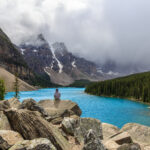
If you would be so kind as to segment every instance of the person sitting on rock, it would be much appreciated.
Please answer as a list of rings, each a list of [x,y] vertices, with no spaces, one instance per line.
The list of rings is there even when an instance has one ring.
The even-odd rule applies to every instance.
[[[59,101],[61,96],[61,94],[60,94],[58,89],[56,89],[54,96],[55,101]]]

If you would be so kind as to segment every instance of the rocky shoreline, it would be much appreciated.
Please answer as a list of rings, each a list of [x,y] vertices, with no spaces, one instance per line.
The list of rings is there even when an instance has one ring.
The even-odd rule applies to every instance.
[[[141,150],[150,150],[150,127],[134,123],[129,123],[125,125],[120,129],[111,124],[103,123],[99,120],[91,118],[81,118],[82,111],[77,104],[69,100],[65,100],[55,103],[51,100],[44,100],[37,102],[32,99],[27,99],[20,103],[18,99],[12,97],[12,99],[0,101],[0,150]]]

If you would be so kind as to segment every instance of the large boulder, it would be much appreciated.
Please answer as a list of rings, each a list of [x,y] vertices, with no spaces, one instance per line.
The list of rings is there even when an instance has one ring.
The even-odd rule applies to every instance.
[[[13,146],[8,150],[56,150],[56,148],[54,146],[48,139],[44,138],[37,138],[39,139],[30,140],[26,140],[18,142]]]
[[[71,145],[68,142],[62,135],[60,131],[54,126],[50,123],[46,121],[46,120],[42,118],[40,113],[36,111],[32,111],[20,109],[19,110],[9,109],[11,110],[7,110],[5,113],[8,118],[12,128],[16,131],[17,131],[25,138],[23,139],[31,140],[37,138],[45,138],[49,139],[52,143],[57,149],[58,150],[69,150],[71,149]]]
[[[45,109],[48,115],[49,116],[45,118],[45,119],[53,124],[60,124],[62,121],[64,117],[69,117],[70,115],[70,111],[66,109],[66,110],[61,109],[57,109],[47,108]]]
[[[17,110],[20,106],[21,105],[20,101],[16,98],[12,98],[8,100],[7,100],[11,108],[17,108]]]
[[[56,108],[55,104],[53,100],[42,100],[38,102],[39,105],[48,110],[48,109],[55,110],[68,110],[70,113],[70,115],[75,115],[80,116],[82,113],[81,109],[79,107],[76,103],[69,100],[65,100],[59,101],[59,103],[57,107]]]
[[[110,150],[114,150],[118,149],[121,145],[126,144],[131,144],[132,142],[132,140],[130,136],[127,132],[122,132],[118,133],[104,140],[103,143],[106,148],[106,149]]]
[[[103,139],[102,130],[101,122],[99,120],[91,118],[73,118],[65,117],[63,121],[62,122],[62,128],[65,133],[75,136],[75,137],[77,141],[77,142],[82,143],[83,143],[84,139],[84,138],[87,134],[87,131],[91,129],[97,134],[95,135],[101,139]]]
[[[114,141],[112,140],[105,140],[107,141],[103,141],[103,143],[106,149],[109,150],[118,150],[116,149],[120,147],[121,146]]]
[[[43,117],[47,117],[48,115],[42,107],[38,105],[36,101],[34,99],[30,98],[31,99],[27,99],[23,100],[23,101],[19,108],[22,109],[27,109],[33,111],[37,111],[41,113]]]
[[[18,133],[10,130],[0,130],[0,149],[2,150],[6,150],[15,144],[19,141],[23,141],[23,140],[22,136]]]
[[[130,143],[132,144],[125,144],[121,145],[118,149],[117,147],[117,150],[141,150],[141,148],[139,144],[135,143]]]
[[[4,111],[0,111],[0,130],[11,130],[11,126],[10,125],[7,117],[6,116],[3,112]]]
[[[87,136],[86,134],[84,141],[84,145],[83,150],[105,150],[105,148],[99,137],[97,137],[96,133],[91,129],[87,132]]]
[[[17,98],[12,98],[8,100],[4,100],[0,101],[0,111],[5,111],[5,110],[10,108],[14,108],[18,109],[18,108],[20,105],[21,104]]]
[[[121,131],[125,131],[129,133],[131,136],[134,142],[141,143],[145,143],[145,145],[150,145],[150,127],[134,123],[129,123],[125,125],[124,125],[121,130]]]
[[[82,112],[78,105],[75,103],[71,101],[67,100],[58,101],[56,106],[56,103],[52,100],[42,100],[38,102],[38,105],[43,108],[47,112],[48,116],[47,118],[46,116],[46,120],[52,123],[53,124],[60,124],[62,121],[64,117],[76,116],[80,116]]]
[[[150,150],[150,145],[147,145],[143,146],[142,144],[142,147],[144,150]],[[140,144],[140,146],[141,146],[141,145]],[[143,147],[144,147],[145,148],[143,148]]]
[[[79,126],[78,119],[71,118],[67,117],[66,116],[62,122],[62,128],[66,133],[71,135],[74,136],[75,131],[78,126]]]
[[[0,111],[3,111],[10,108],[10,105],[8,101],[7,100],[4,100],[0,101]]]
[[[98,138],[102,140],[103,139],[102,130],[102,126],[100,121],[96,119],[90,118],[79,118],[78,122],[78,126],[75,130],[75,134],[74,132],[75,137],[79,143],[83,142],[84,141],[84,137],[86,136],[88,130],[92,129],[95,133]]]
[[[124,144],[129,143],[129,144],[133,142],[131,136],[126,132],[121,132],[117,134],[112,136],[113,137],[108,138],[111,140],[116,142],[116,143],[120,145]]]
[[[104,140],[105,140],[114,135],[120,132],[118,131],[121,130],[117,127],[113,125],[106,123],[102,123],[102,127],[103,135]]]

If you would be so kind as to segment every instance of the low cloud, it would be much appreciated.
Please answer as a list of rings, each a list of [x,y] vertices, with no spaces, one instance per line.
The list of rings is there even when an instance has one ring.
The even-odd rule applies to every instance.
[[[8,35],[15,44],[20,44],[24,40],[31,36],[41,33],[45,34],[44,35],[50,43],[57,41],[65,42],[69,50],[70,51],[76,54],[96,62],[103,63],[109,59],[114,60],[122,64],[140,64],[144,66],[149,66],[150,64],[149,58],[150,52],[150,29],[149,31],[150,23],[150,10],[149,8],[150,4],[150,0],[112,0],[54,0],[56,1],[44,0],[0,0],[0,26]]]

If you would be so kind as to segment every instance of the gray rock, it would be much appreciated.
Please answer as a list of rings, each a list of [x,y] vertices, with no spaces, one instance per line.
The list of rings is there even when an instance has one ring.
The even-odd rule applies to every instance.
[[[124,144],[120,146],[117,150],[141,150],[141,149],[140,145],[136,143],[131,143],[133,144]]]
[[[20,106],[20,109],[27,109],[33,111],[37,111],[41,113],[43,117],[47,117],[48,115],[42,107],[38,105],[34,99],[30,98],[31,99],[25,99]]]
[[[8,118],[12,128],[13,128],[13,130],[17,131],[27,140],[31,140],[37,138],[45,138],[49,139],[52,143],[57,149],[58,150],[70,150],[72,146],[69,143],[62,135],[58,128],[54,126],[43,118],[42,118],[40,113],[36,111],[31,111],[24,109],[15,110],[11,109],[5,112],[5,113]]]
[[[64,117],[69,117],[70,115],[70,114],[69,110],[57,109],[48,108],[46,109],[45,109],[48,114],[48,118],[47,116],[45,119],[53,124],[59,124],[63,121]]]
[[[2,150],[6,150],[15,144],[19,141],[23,141],[23,140],[22,136],[18,133],[10,130],[0,130],[0,149]]]
[[[105,148],[101,141],[99,137],[97,137],[96,133],[91,129],[90,129],[85,137],[84,141],[84,145],[83,150],[105,150]]]
[[[78,120],[73,118],[65,117],[63,121],[62,122],[62,129],[68,134],[72,135],[73,136],[77,127],[79,126]]]
[[[8,150],[57,150],[54,146],[48,139],[42,138],[37,138],[39,139],[30,140],[26,140],[19,142],[18,142]]]
[[[74,136],[75,134],[75,137],[80,144],[84,139],[84,138],[86,135],[88,130],[92,129],[96,134],[96,135],[99,139],[103,139],[102,128],[101,122],[99,120],[91,118],[79,118],[78,123],[79,124],[75,131]]]

